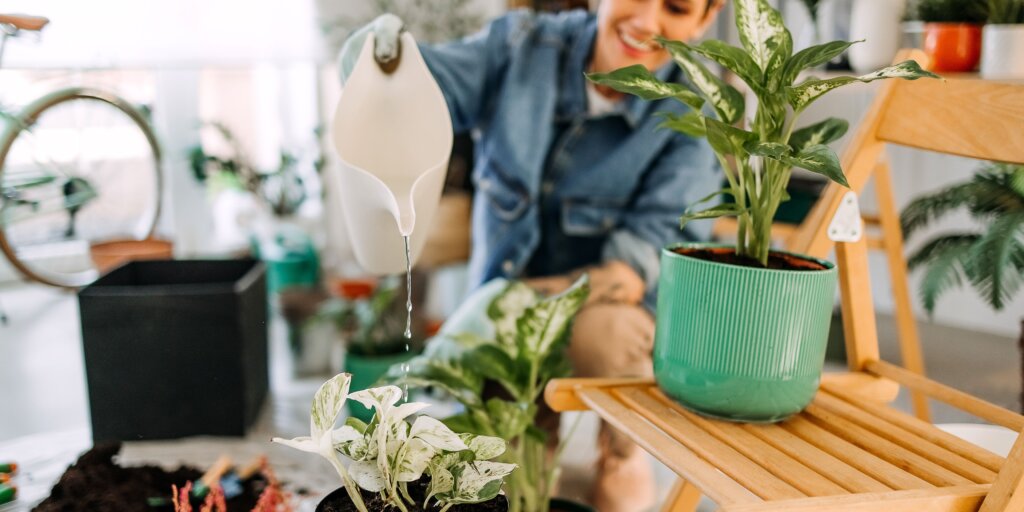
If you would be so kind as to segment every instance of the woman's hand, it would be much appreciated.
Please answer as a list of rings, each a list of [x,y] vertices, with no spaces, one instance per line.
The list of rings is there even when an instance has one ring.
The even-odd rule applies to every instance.
[[[372,33],[374,37],[374,53],[375,59],[380,65],[385,65],[397,58],[400,52],[400,37],[404,29],[404,22],[394,14],[387,13],[377,17],[371,22],[354,33],[345,41],[339,53],[339,72],[342,85],[346,82],[361,52],[367,36]]]
[[[542,294],[548,296],[560,293],[569,288],[576,279],[584,273],[589,274],[591,291],[586,303],[612,303],[639,304],[643,299],[645,288],[643,280],[631,267],[622,261],[612,260],[600,265],[585,268],[563,276],[556,276],[526,279],[524,282]]]

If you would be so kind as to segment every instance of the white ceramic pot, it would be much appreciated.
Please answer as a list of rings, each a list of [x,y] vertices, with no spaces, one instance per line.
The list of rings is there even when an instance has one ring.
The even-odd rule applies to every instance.
[[[905,7],[905,0],[855,0],[852,9],[850,31],[850,40],[865,40],[865,42],[856,44],[849,49],[850,64],[854,71],[865,73],[890,65],[900,47],[901,31],[901,20]]]
[[[980,72],[984,78],[991,79],[1024,78],[1024,24],[988,24],[983,29],[982,51]]]

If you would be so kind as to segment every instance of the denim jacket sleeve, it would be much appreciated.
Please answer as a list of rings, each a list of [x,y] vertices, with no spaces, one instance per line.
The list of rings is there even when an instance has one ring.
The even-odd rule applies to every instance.
[[[426,44],[420,45],[420,50],[430,70],[447,100],[455,133],[464,132],[476,127],[494,99],[504,80],[503,74],[507,70],[515,37],[530,24],[530,16],[524,12],[514,11],[492,21],[480,32],[457,41],[435,45]]]
[[[720,187],[721,178],[713,153],[705,140],[676,135],[645,176],[638,194],[625,214],[620,228],[613,232],[604,247],[602,257],[604,261],[621,260],[633,267],[644,281],[646,288],[645,304],[651,307],[654,303],[660,270],[660,250],[673,242],[708,240],[711,233],[711,221],[699,221],[688,224],[682,231],[679,227],[679,219],[686,208]]]

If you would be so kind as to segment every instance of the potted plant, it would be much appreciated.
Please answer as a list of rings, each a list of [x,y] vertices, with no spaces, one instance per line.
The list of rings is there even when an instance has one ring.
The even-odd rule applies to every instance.
[[[901,212],[901,222],[904,234],[908,239],[933,222],[955,211],[966,210],[981,230],[940,234],[929,239],[908,259],[908,267],[924,272],[919,287],[919,295],[929,315],[933,313],[940,295],[954,288],[961,287],[965,281],[996,311],[1001,311],[1020,289],[1024,270],[1024,167],[1006,164],[991,163],[981,168],[970,181],[954,184],[942,190],[915,199]],[[1024,320],[1020,340],[1022,372],[1024,370]]]
[[[981,75],[986,78],[1024,78],[1024,0],[989,0],[989,13],[988,22],[983,29],[982,48]]]
[[[549,455],[547,433],[538,426],[538,403],[549,379],[570,376],[571,365],[565,352],[571,321],[590,293],[587,277],[583,277],[561,295],[544,299],[528,286],[520,282],[489,284],[502,287],[486,304],[486,313],[475,311],[468,323],[482,322],[476,332],[452,332],[449,325],[461,323],[453,317],[429,345],[423,356],[412,360],[407,368],[393,367],[387,376],[395,383],[415,387],[434,387],[445,391],[462,404],[464,411],[443,421],[455,431],[500,437],[509,441],[510,449],[500,459],[519,468],[511,477],[506,488],[510,511],[541,512],[553,511],[574,512],[589,509],[577,504],[553,501],[551,496],[558,473],[558,457],[564,444],[558,447]]]
[[[918,0],[914,7],[913,16],[924,23],[924,49],[931,59],[932,69],[939,72],[970,72],[977,68],[981,55],[981,46],[982,24],[987,20],[988,10],[986,3],[981,0]]]
[[[406,312],[404,300],[400,300],[400,292],[404,292],[403,281],[396,276],[389,276],[379,280],[374,287],[348,287],[351,293],[325,301],[318,314],[318,319],[331,321],[340,332],[346,348],[343,371],[352,375],[352,390],[357,391],[371,387],[395,364],[401,365],[416,355],[419,351],[414,349],[412,340],[403,336],[406,325]],[[365,422],[370,422],[373,412],[358,403],[348,405],[350,414]]]
[[[833,263],[770,249],[772,220],[781,202],[793,167],[800,167],[847,186],[838,158],[827,145],[846,133],[847,121],[833,118],[794,131],[799,114],[822,95],[846,84],[890,78],[914,79],[932,75],[911,60],[864,75],[796,81],[801,71],[832,59],[854,43],[836,41],[792,53],[792,39],[779,13],[764,0],[736,0],[734,7],[742,49],[712,39],[696,45],[660,39],[690,80],[687,84],[661,82],[641,65],[588,76],[594,82],[650,100],[672,98],[693,109],[686,114],[665,113],[663,126],[694,137],[706,137],[718,157],[729,185],[700,203],[730,194],[735,201],[698,211],[698,204],[690,205],[680,222],[729,216],[738,217],[738,238],[734,248],[707,244],[678,244],[662,250],[653,366],[661,389],[688,407],[705,415],[743,421],[776,421],[800,411],[814,396],[821,373],[837,275]],[[733,125],[744,121],[745,97],[709,70],[697,55],[716,61],[745,81],[758,100],[756,110],[744,129]]]
[[[351,375],[342,373],[324,383],[315,395],[311,410],[311,436],[292,439],[273,438],[274,442],[320,455],[329,461],[342,479],[342,487],[324,498],[317,507],[318,512],[356,510],[360,512],[380,512],[393,509],[403,512],[421,511],[436,508],[443,512],[503,512],[508,509],[505,498],[500,495],[503,479],[515,470],[515,465],[489,460],[502,455],[506,447],[505,441],[499,438],[455,433],[438,420],[422,415],[411,424],[405,419],[430,405],[421,403],[399,403],[403,396],[402,390],[394,386],[386,386],[349,393]],[[376,411],[369,424],[350,417],[340,429],[335,426],[347,399],[355,400]],[[342,457],[352,461],[347,467]]]

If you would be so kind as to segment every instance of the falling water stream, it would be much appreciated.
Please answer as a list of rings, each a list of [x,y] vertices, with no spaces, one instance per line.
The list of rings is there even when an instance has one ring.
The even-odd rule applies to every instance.
[[[409,235],[403,235],[406,261],[406,278],[407,298],[406,305],[407,321],[404,336],[406,338],[405,347],[406,354],[410,351],[410,342],[412,337],[411,324],[411,318],[413,306],[411,296],[412,289],[411,270],[410,243],[410,239]],[[408,401],[408,385],[403,383],[403,401]],[[403,363],[401,367],[406,377],[409,371],[409,363]]]

